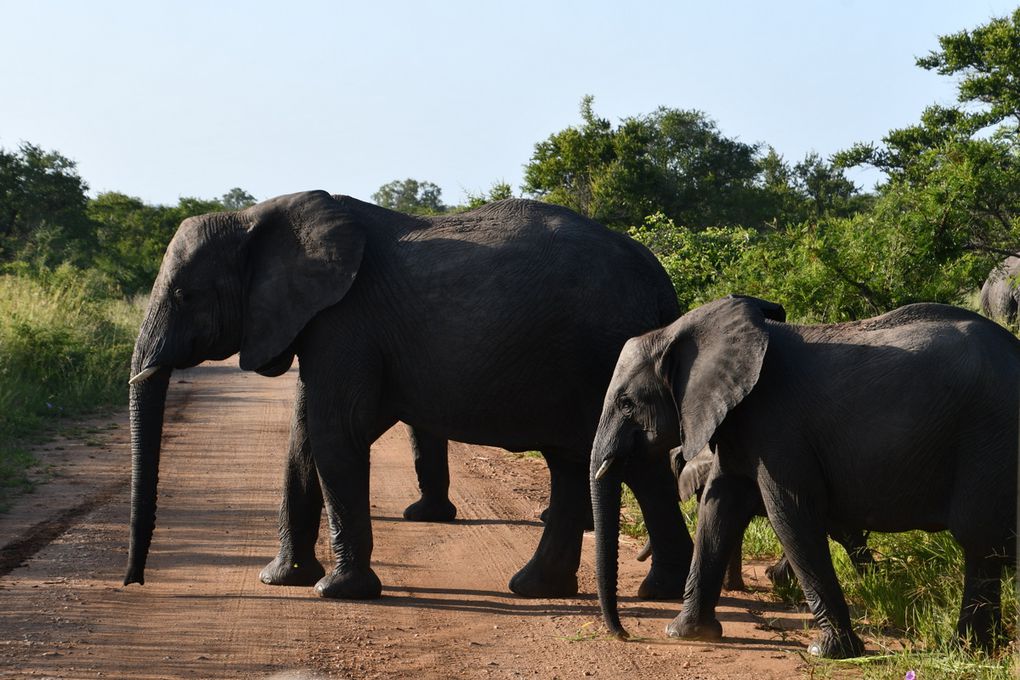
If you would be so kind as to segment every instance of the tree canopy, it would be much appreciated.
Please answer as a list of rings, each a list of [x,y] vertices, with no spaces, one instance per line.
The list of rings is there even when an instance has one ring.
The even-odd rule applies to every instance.
[[[433,215],[443,213],[446,209],[441,200],[441,188],[432,182],[416,180],[410,178],[402,180],[394,180],[380,187],[378,191],[372,194],[372,200],[379,206],[405,213],[423,215]]]

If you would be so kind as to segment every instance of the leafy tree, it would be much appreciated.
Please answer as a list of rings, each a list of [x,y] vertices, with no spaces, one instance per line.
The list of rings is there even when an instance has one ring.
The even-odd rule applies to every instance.
[[[930,106],[922,114],[918,124],[889,131],[881,145],[860,142],[835,158],[841,166],[869,164],[881,169],[889,180],[879,189],[881,193],[917,192],[919,202],[925,193],[947,206],[940,220],[940,232],[955,234],[958,251],[983,252],[988,267],[1003,255],[1020,249],[1020,80],[1020,9],[1009,17],[993,19],[986,25],[938,38],[941,49],[917,60],[920,67],[958,78],[958,105],[953,107]]]
[[[222,210],[226,207],[220,201],[189,198],[181,198],[176,206],[149,205],[137,198],[114,192],[100,194],[88,204],[88,215],[95,224],[98,250],[94,263],[95,267],[108,275],[127,293],[148,291],[154,280],[166,248],[181,222],[188,217]]]
[[[586,96],[581,103],[582,125],[559,131],[537,145],[525,172],[524,190],[533,196],[566,206],[617,228],[643,223],[644,217],[658,212],[677,223],[697,228],[715,224],[741,224],[758,226],[762,221],[757,205],[758,147],[725,137],[702,112],[661,108],[650,114],[623,119],[615,130],[609,121],[594,115],[592,96]]]
[[[661,212],[648,217],[641,226],[631,228],[629,234],[656,254],[673,283],[681,308],[686,310],[712,299],[705,296],[720,282],[720,273],[737,261],[755,242],[758,232],[744,227],[710,227],[697,231],[676,224]]]
[[[441,200],[441,188],[433,183],[409,178],[404,180],[394,180],[382,186],[372,195],[372,199],[378,206],[411,214],[426,215],[442,214],[446,209]]]
[[[472,209],[493,202],[506,199],[513,198],[513,190],[510,184],[502,180],[492,184],[488,192],[483,192],[477,195],[468,193],[468,202],[464,209]]]
[[[226,193],[221,197],[220,202],[225,210],[240,210],[254,205],[257,201],[253,196],[243,189],[239,187],[235,187]]]
[[[87,263],[94,248],[91,224],[86,215],[88,186],[78,173],[76,163],[54,151],[48,152],[35,144],[23,143],[15,153],[0,148],[0,262],[18,259],[29,259],[43,265],[54,265],[66,260],[79,265]]]

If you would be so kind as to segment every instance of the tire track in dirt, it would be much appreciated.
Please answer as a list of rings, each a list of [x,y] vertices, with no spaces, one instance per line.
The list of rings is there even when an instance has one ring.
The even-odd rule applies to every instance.
[[[789,677],[796,674],[804,641],[797,631],[804,617],[749,594],[724,594],[720,616],[730,640],[713,646],[665,640],[662,630],[679,608],[678,603],[645,603],[631,597],[647,568],[626,557],[637,552],[637,543],[626,539],[621,562],[621,600],[624,622],[639,639],[625,644],[602,638],[593,575],[593,540],[585,534],[579,597],[562,600],[524,600],[506,590],[508,579],[530,558],[542,531],[536,515],[544,506],[548,475],[541,460],[514,457],[492,448],[451,444],[452,497],[458,508],[457,522],[419,525],[401,520],[402,509],[418,496],[406,434],[399,426],[384,435],[372,449],[372,509],[375,540],[374,566],[384,585],[383,598],[364,602],[325,601],[303,588],[272,588],[258,582],[258,571],[276,553],[277,513],[293,391],[293,374],[270,380],[237,371],[235,362],[210,363],[174,376],[170,400],[191,400],[166,424],[157,523],[145,586],[119,586],[126,555],[128,507],[127,485],[114,476],[97,476],[98,493],[110,493],[109,502],[97,502],[49,543],[0,580],[0,677],[115,678],[263,678],[294,670],[340,678],[428,678],[615,677],[636,672],[643,678]],[[89,463],[129,478],[129,457],[122,445]],[[330,561],[323,529],[316,551],[328,569]],[[763,629],[768,616],[792,630],[784,633]],[[32,503],[46,498],[43,486]]]

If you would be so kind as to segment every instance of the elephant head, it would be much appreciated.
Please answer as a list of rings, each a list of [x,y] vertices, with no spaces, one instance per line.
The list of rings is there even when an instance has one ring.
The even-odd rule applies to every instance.
[[[732,296],[697,308],[666,327],[629,340],[620,355],[607,392],[591,458],[592,490],[596,537],[596,568],[600,603],[608,629],[619,638],[626,635],[618,617],[616,597],[621,468],[639,464],[642,457],[671,455],[675,474],[707,445],[728,413],[747,396],[758,380],[768,343],[764,318],[786,319],[781,306],[752,298]]]
[[[184,220],[169,245],[151,292],[149,305],[134,348],[130,384],[130,408],[132,464],[131,530],[128,567],[124,583],[144,583],[144,567],[154,528],[160,446],[165,400],[171,370],[191,367],[210,359],[224,359],[240,351],[240,368],[272,376],[286,372],[293,360],[297,335],[318,312],[339,302],[351,288],[361,262],[367,236],[342,203],[323,191],[314,191],[278,197],[241,211],[209,214]]]
[[[1016,325],[1018,321],[1018,310],[1020,310],[1020,256],[1010,256],[994,268],[983,284],[980,293],[980,305],[985,316],[1006,325]]]

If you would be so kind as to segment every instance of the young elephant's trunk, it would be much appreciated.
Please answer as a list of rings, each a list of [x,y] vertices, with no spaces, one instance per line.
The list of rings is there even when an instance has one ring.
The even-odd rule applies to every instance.
[[[132,461],[129,562],[123,584],[137,583],[143,584],[145,564],[155,525],[156,503],[160,449],[165,402],[171,370],[163,368],[153,373],[144,379],[130,386],[130,417]]]
[[[618,469],[610,468],[600,479],[596,479],[596,461],[600,456],[593,456],[593,466],[591,484],[596,546],[596,574],[600,605],[605,623],[611,634],[620,638],[628,636],[620,621],[617,603],[619,522],[622,490],[622,478]]]

